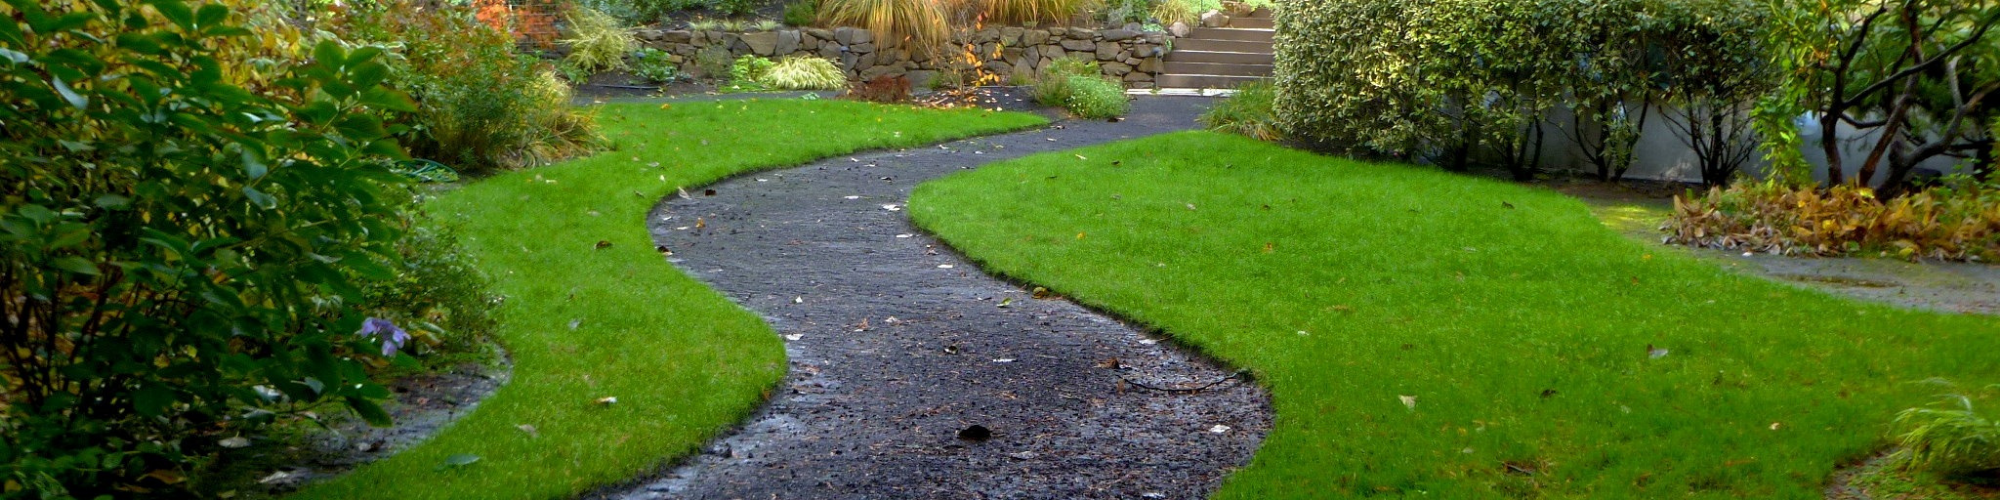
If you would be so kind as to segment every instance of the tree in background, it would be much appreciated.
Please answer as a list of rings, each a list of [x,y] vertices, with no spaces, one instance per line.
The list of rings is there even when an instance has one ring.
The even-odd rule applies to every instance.
[[[1766,138],[1765,153],[1781,171],[1792,172],[1789,182],[1804,183],[1799,172],[1807,171],[1799,151],[1804,145],[1793,118],[1806,114],[1820,131],[1830,184],[1870,185],[1884,166],[1888,167],[1881,185],[1886,196],[1909,189],[1911,173],[1920,163],[1940,157],[1971,159],[1981,166],[1991,164],[1993,136],[1987,126],[2000,110],[1991,95],[2000,90],[2000,44],[1992,30],[2000,21],[2000,0],[1767,0],[1774,17],[1766,34],[1784,78],[1775,96],[1760,106],[1758,126]],[[1861,158],[1845,158],[1836,139],[1843,126],[1875,133]],[[1845,175],[1849,164],[1858,168],[1855,177]]]

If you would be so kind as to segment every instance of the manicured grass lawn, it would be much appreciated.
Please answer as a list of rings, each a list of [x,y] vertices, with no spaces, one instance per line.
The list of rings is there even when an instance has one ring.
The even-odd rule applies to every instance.
[[[1815,498],[1837,465],[1878,451],[1896,410],[1933,401],[1940,388],[1912,382],[1942,376],[1973,388],[2000,381],[2000,323],[1990,317],[1936,315],[1858,303],[1733,274],[1673,250],[1635,243],[1600,224],[1583,203],[1551,192],[1419,168],[1322,157],[1232,136],[1196,131],[1032,157],[961,174],[919,187],[909,210],[914,218],[995,272],[1026,280],[1145,323],[1231,363],[1250,368],[1272,390],[1277,424],[1251,465],[1231,477],[1217,497],[1236,499],[1402,496],[1434,498]]]
[[[838,101],[756,101],[604,106],[599,120],[621,149],[585,159],[480,180],[436,200],[429,209],[459,225],[469,250],[505,296],[499,336],[515,362],[513,380],[461,421],[424,444],[297,494],[300,499],[368,498],[481,499],[562,498],[635,477],[694,450],[710,436],[748,414],[786,371],[781,341],[755,315],[672,267],[650,242],[643,217],[656,202],[679,187],[691,188],[742,172],[779,167],[868,148],[903,147],[1044,124],[1037,115],[975,111],[930,111]],[[480,461],[460,467],[441,467],[457,455],[479,456]],[[615,405],[593,402],[615,396]]]

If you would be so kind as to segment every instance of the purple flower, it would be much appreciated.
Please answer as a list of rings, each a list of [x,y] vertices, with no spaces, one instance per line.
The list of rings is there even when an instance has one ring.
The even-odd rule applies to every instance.
[[[388,320],[379,318],[370,317],[365,322],[359,333],[364,336],[382,340],[382,356],[387,357],[393,357],[399,348],[406,344],[410,338],[409,334]]]

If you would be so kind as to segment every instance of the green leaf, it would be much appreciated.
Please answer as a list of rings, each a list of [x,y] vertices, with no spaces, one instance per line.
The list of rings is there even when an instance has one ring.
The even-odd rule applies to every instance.
[[[354,412],[373,427],[387,427],[393,425],[393,420],[375,401],[356,396],[348,396],[343,399]]]
[[[197,13],[197,17],[196,24],[201,27],[208,27],[219,24],[226,20],[229,14],[229,10],[226,6],[216,3],[209,3],[202,6]]]
[[[86,108],[88,104],[88,99],[78,94],[59,77],[53,77],[51,81],[54,88],[59,95],[72,106],[80,110]]]
[[[55,260],[51,264],[57,268],[71,273],[84,275],[95,276],[101,274],[96,266],[88,260],[75,256],[67,256]]]
[[[142,386],[132,394],[134,410],[144,416],[159,416],[171,405],[175,402],[176,393],[165,385],[149,383]]]
[[[241,155],[246,175],[253,180],[261,179],[268,173],[268,167],[258,156],[257,152],[249,148],[243,148]]]
[[[437,466],[435,470],[443,470],[447,469],[467,466],[475,463],[481,460],[480,456],[469,454],[455,454],[446,458],[444,462]]]
[[[130,198],[121,195],[111,194],[106,194],[97,197],[93,200],[94,205],[100,208],[109,209],[113,210],[127,208],[130,204]]]
[[[250,186],[244,186],[241,191],[257,206],[267,210],[276,208],[277,204],[277,200],[270,195]]]

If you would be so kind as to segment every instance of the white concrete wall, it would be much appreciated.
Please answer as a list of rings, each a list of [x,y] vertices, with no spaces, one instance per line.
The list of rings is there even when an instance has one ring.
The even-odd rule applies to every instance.
[[[1646,124],[1636,148],[1635,162],[1625,177],[1632,179],[1695,182],[1701,181],[1699,167],[1693,151],[1676,135],[1677,128],[1667,122],[1668,117],[1649,107]],[[1543,167],[1552,170],[1574,170],[1596,172],[1577,144],[1569,140],[1569,134],[1561,130],[1572,126],[1571,110],[1565,106],[1549,111],[1544,123],[1547,135],[1543,153]],[[1844,170],[1848,177],[1856,175],[1879,134],[1878,130],[1858,131],[1842,123],[1839,138],[1842,142]],[[1813,120],[1801,128],[1804,158],[1815,167],[1814,177],[1823,181],[1826,177],[1826,164],[1818,121]],[[1769,162],[1765,161],[1761,152],[1756,152],[1743,167],[1743,171],[1761,178],[1767,173]],[[1920,166],[1949,173],[1962,167],[1955,158],[1941,157],[1925,162]],[[1886,159],[1871,183],[1879,182],[1887,177]]]

